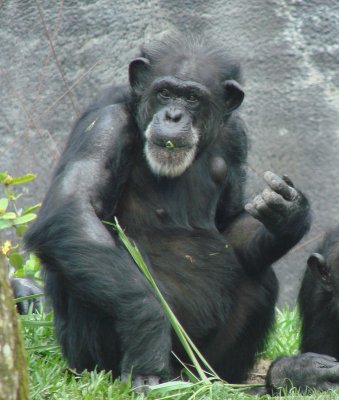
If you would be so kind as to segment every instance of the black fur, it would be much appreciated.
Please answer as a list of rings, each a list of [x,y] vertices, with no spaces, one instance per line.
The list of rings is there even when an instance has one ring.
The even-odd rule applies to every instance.
[[[301,354],[290,357],[283,357],[276,360],[272,363],[267,374],[266,383],[268,393],[279,394],[282,389],[285,393],[293,387],[304,393],[311,393],[315,390],[335,390],[339,388],[339,340],[338,334],[339,328],[339,225],[327,232],[315,253],[311,254],[307,262],[307,266],[298,298],[302,322],[301,341]]]
[[[175,36],[142,49],[139,59],[130,64],[130,78],[133,87],[111,88],[83,114],[75,126],[60,160],[37,220],[26,235],[26,246],[39,256],[45,267],[46,294],[52,299],[55,315],[56,334],[71,367],[81,370],[96,367],[112,370],[115,376],[133,371],[135,376],[157,376],[164,380],[178,373],[178,366],[170,353],[172,349],[182,360],[186,358],[152,289],[112,229],[101,222],[116,216],[129,237],[138,245],[163,294],[188,333],[221,377],[235,383],[244,380],[272,322],[278,287],[276,278],[270,265],[296,243],[308,229],[309,217],[307,201],[298,206],[298,218],[276,223],[271,231],[243,210],[243,196],[247,150],[246,133],[240,117],[231,111],[241,103],[243,94],[239,85],[240,69],[224,50],[201,39],[191,39]],[[152,171],[143,154],[146,139],[144,133],[154,117],[167,110],[173,116],[178,109],[185,120],[190,119],[199,133],[198,149],[194,161],[185,171],[174,177],[160,176]],[[156,79],[163,77],[176,82],[169,89],[182,92],[203,87],[208,96],[201,98],[199,109],[190,109],[186,100],[180,97],[171,99],[174,108],[158,101],[151,88]],[[176,140],[186,140],[184,133],[175,130],[171,121],[168,135]]]
[[[315,252],[323,257],[323,274],[322,278],[309,268],[306,269],[299,295],[299,302],[302,321],[302,335],[301,348],[302,352],[307,352],[311,351],[315,353],[326,354],[339,359],[339,338],[338,334],[339,330],[339,225],[328,232]]]

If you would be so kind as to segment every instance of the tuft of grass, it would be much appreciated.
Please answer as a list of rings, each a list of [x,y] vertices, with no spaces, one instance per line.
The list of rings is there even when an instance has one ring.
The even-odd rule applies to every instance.
[[[267,338],[265,348],[263,352],[259,354],[259,358],[270,359],[274,359],[281,356],[298,354],[300,346],[301,324],[298,307],[296,307],[292,310],[286,305],[282,310],[276,309],[276,318],[275,323]]]
[[[144,398],[131,392],[130,384],[123,383],[118,380],[114,381],[111,373],[94,371],[90,372],[86,371],[80,374],[78,374],[67,367],[67,362],[63,357],[59,346],[55,340],[52,323],[53,319],[53,313],[46,314],[43,312],[40,313],[30,314],[20,317],[22,329],[24,335],[25,345],[28,360],[30,385],[30,400],[132,400],[140,400]]]

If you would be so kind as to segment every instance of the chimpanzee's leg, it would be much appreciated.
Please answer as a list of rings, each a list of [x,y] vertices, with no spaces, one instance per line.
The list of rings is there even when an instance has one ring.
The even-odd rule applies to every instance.
[[[223,378],[232,383],[239,383],[245,380],[249,371],[253,367],[255,359],[255,354],[262,349],[265,338],[274,320],[274,312],[278,291],[278,285],[276,276],[270,268],[260,281],[251,280],[245,276],[243,281],[238,290],[238,297],[235,303],[235,306],[225,324],[215,335],[205,352],[208,359],[215,367],[216,372]]]

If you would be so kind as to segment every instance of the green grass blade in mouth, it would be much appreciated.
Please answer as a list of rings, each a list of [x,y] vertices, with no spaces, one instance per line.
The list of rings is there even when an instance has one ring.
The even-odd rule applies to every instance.
[[[175,146],[172,141],[168,140],[166,143],[166,147],[168,150],[172,150],[176,147]]]

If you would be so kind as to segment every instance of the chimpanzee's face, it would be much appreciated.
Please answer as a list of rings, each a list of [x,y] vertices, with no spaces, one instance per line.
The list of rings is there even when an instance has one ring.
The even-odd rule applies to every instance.
[[[173,77],[164,77],[155,80],[152,85],[149,100],[150,109],[154,112],[152,118],[145,131],[145,152],[147,160],[153,172],[159,175],[173,177],[181,175],[192,163],[196,155],[200,139],[203,134],[200,129],[201,125],[201,120],[200,116],[208,114],[209,94],[207,88],[197,82],[181,80]]]
[[[194,79],[194,73],[183,73],[171,75],[166,75],[157,70],[157,76],[153,78],[149,61],[140,57],[130,64],[130,80],[132,89],[139,93],[140,99],[137,105],[138,123],[145,139],[144,150],[146,158],[150,168],[154,174],[173,178],[181,175],[193,162],[199,149],[204,147],[215,138],[220,129],[220,118],[229,103],[229,112],[241,104],[243,97],[243,93],[238,84],[233,81],[220,82],[218,90],[213,92],[203,82]],[[214,115],[219,115],[217,122]],[[216,114],[212,111],[217,109]],[[214,76],[208,80],[213,80]]]

